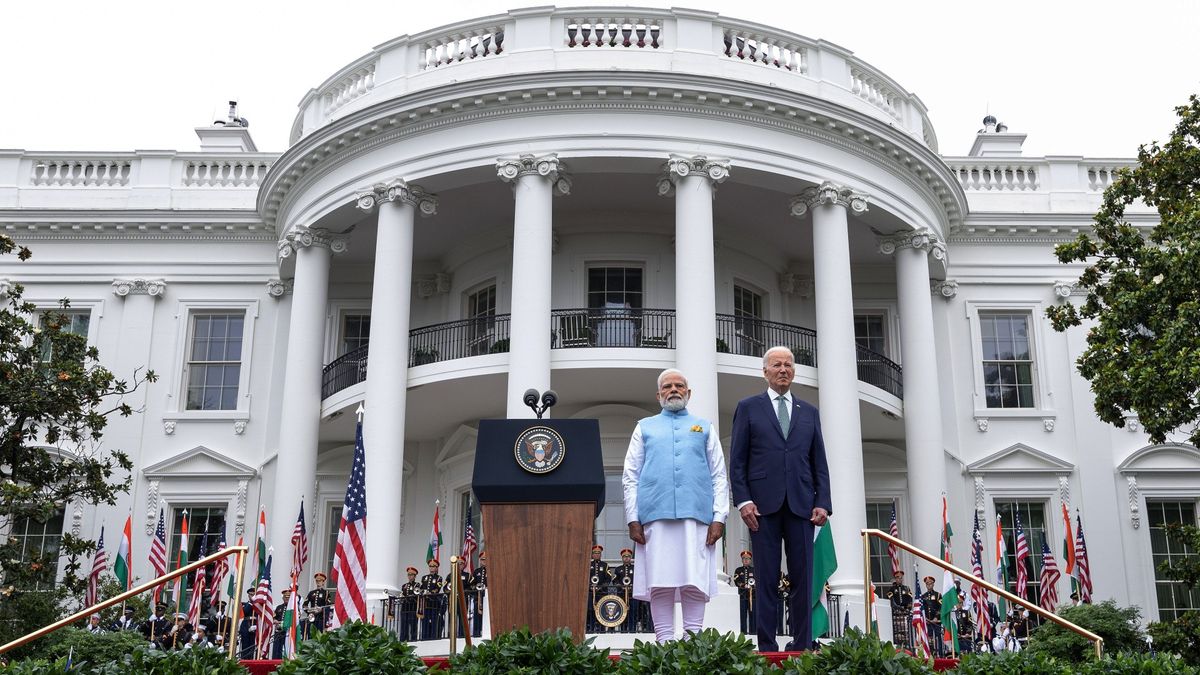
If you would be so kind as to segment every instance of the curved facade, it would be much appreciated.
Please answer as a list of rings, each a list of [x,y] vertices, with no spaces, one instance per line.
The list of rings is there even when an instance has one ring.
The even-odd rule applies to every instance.
[[[1185,445],[1149,447],[1133,419],[1122,431],[1101,424],[1071,363],[1084,346],[1081,332],[1053,333],[1043,308],[1071,300],[1076,270],[1056,264],[1052,246],[1084,230],[1120,160],[1021,156],[1022,135],[986,125],[968,156],[944,156],[920,99],[839,45],[699,11],[539,8],[509,12],[392,40],[332,75],[303,99],[285,153],[256,153],[247,131],[235,125],[198,129],[205,153],[0,153],[0,226],[36,253],[32,261],[2,268],[36,303],[71,296],[106,364],[119,373],[147,364],[163,374],[138,418],[115,421],[109,438],[135,457],[135,571],[145,576],[145,549],[161,504],[173,524],[183,507],[220,513],[227,539],[252,538],[257,503],[266,507],[272,544],[284,551],[303,500],[318,568],[328,564],[361,404],[368,466],[368,588],[374,598],[399,587],[405,566],[421,563],[436,500],[446,541],[460,543],[478,419],[532,416],[519,397],[530,386],[560,393],[553,416],[600,418],[612,502],[597,521],[597,539],[613,556],[625,543],[618,474],[633,423],[654,410],[654,377],[666,366],[684,370],[695,392],[691,409],[727,431],[736,401],[763,389],[760,354],[775,343],[794,348],[798,394],[821,408],[835,489],[833,528],[841,565],[830,583],[849,608],[862,603],[861,527],[884,526],[894,504],[903,538],[937,551],[946,494],[961,560],[967,560],[972,513],[994,531],[997,513],[1018,513],[1061,556],[1062,507],[1082,515],[1098,596],[1141,606],[1151,617],[1195,602],[1153,576],[1151,531],[1171,518],[1195,520],[1200,453]],[[126,511],[69,507],[63,525],[85,534]],[[736,627],[736,600],[723,597],[708,613],[713,626]],[[748,539],[740,523],[730,523],[729,568]]]

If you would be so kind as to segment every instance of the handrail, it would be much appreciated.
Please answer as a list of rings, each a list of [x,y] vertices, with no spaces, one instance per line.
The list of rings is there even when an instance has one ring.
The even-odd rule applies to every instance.
[[[234,553],[239,553],[237,575],[236,594],[231,603],[235,608],[230,623],[228,647],[231,661],[237,656],[234,642],[235,630],[240,618],[241,603],[236,599],[241,596],[246,556],[249,550],[248,546],[240,545],[226,548],[120,594],[99,604],[87,607],[66,618],[60,620],[0,647],[1,654],[39,638],[78,621],[94,613],[121,603],[130,598],[152,590],[161,584],[192,572]]]
[[[880,530],[871,528],[862,529],[864,556],[864,601],[866,620],[865,625],[870,626],[871,620],[871,607],[869,602],[871,585],[870,546],[870,537],[877,537],[943,569],[969,580],[1010,601],[1026,608],[1046,619],[1094,642],[1097,659],[1103,658],[1103,637],[1091,632],[997,586],[947,562],[940,560],[934,556]]]

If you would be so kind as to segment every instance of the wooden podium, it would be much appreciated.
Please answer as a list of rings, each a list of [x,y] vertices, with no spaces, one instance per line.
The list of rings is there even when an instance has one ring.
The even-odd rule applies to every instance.
[[[584,638],[590,553],[594,520],[604,503],[604,473],[597,420],[513,420],[481,420],[476,451],[472,487],[481,508],[488,559],[488,582],[490,621],[493,635],[527,626],[534,633],[566,627],[578,642]],[[561,457],[553,454],[560,444]]]

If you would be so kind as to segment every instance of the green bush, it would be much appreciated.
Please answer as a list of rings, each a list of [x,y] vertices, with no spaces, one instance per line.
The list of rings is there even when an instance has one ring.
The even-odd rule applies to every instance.
[[[47,648],[42,655],[53,660],[71,656],[77,668],[82,662],[91,665],[120,662],[124,656],[146,646],[147,642],[144,636],[138,632],[130,631],[108,632],[94,635],[85,630],[76,628],[65,628],[59,631],[61,639]]]
[[[632,675],[644,673],[669,673],[708,675],[735,673],[751,675],[768,673],[769,665],[765,658],[756,653],[753,643],[744,635],[729,633],[723,634],[714,629],[706,629],[696,633],[689,633],[686,639],[664,643],[636,641],[633,650],[624,654],[618,663],[617,672],[621,675]]]
[[[0,666],[0,672],[4,675],[66,675],[79,672],[68,667],[65,658],[52,662],[42,659],[34,660],[19,660],[5,666]]]
[[[1186,661],[1192,663],[1200,663],[1200,612],[1193,611],[1184,613],[1172,621],[1151,623],[1147,629],[1154,642],[1154,647],[1157,651],[1180,655]]]
[[[1154,655],[1123,653],[1115,656],[1083,663],[1075,666],[1074,672],[1083,675],[1195,675],[1200,672],[1197,667],[1171,655],[1159,654]]]
[[[1104,651],[1111,654],[1145,651],[1144,635],[1139,627],[1141,611],[1136,607],[1119,608],[1112,599],[1098,604],[1085,604],[1060,610],[1059,616],[1104,638]],[[1073,663],[1081,663],[1094,658],[1094,647],[1089,640],[1051,622],[1046,622],[1033,631],[1029,639],[1027,651],[1042,654]]]
[[[1060,661],[1044,654],[1022,651],[1023,652],[973,653],[963,655],[958,668],[953,671],[957,675],[1068,675],[1076,671]]]
[[[866,634],[856,628],[851,628],[841,637],[823,646],[817,651],[790,658],[782,663],[784,673],[799,675],[814,675],[824,673],[843,673],[850,674],[871,673],[906,675],[922,675],[933,672],[929,664],[896,649],[890,642],[884,642],[874,635]]]
[[[491,675],[495,673],[539,675],[603,675],[614,672],[614,666],[608,658],[608,649],[601,650],[591,647],[592,637],[576,646],[568,629],[532,634],[527,627],[519,630],[501,634],[489,641],[470,646],[450,659],[451,672],[455,675]]]
[[[284,662],[277,672],[281,675],[402,675],[427,672],[423,661],[416,655],[412,646],[399,640],[384,628],[360,622],[350,622],[333,631],[321,633],[310,639],[301,643],[295,658]]]
[[[91,675],[246,675],[246,671],[237,661],[229,659],[228,655],[214,649],[193,649],[171,652],[164,652],[144,647],[124,656],[122,660],[99,664],[91,670]]]

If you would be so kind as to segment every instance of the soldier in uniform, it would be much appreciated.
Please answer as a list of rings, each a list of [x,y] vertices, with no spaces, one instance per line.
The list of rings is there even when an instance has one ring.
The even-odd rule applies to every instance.
[[[471,601],[472,637],[481,637],[484,611],[484,599],[486,594],[487,580],[486,559],[487,559],[486,551],[479,554],[479,563],[471,580],[471,593],[469,597]]]
[[[1009,622],[1012,630],[1013,637],[1020,647],[1024,648],[1028,640],[1030,631],[1029,611],[1016,605],[1013,605],[1009,615]]]
[[[779,608],[777,626],[777,635],[786,635],[787,617],[788,599],[791,592],[791,584],[789,576],[782,572],[776,590],[779,601]]]
[[[326,587],[327,576],[324,572],[318,571],[313,574],[314,588],[307,595],[302,605],[304,612],[304,623],[303,638],[307,639],[317,633],[323,632],[327,624],[329,601],[329,593]]]
[[[285,646],[286,636],[284,629],[284,620],[291,594],[290,588],[285,588],[282,592],[282,601],[274,608],[274,616],[275,628],[272,638],[272,658],[277,659],[282,659]]]
[[[176,614],[174,623],[161,638],[159,643],[160,647],[163,651],[171,651],[182,650],[190,639],[194,628],[187,623],[187,615],[181,612]]]
[[[224,601],[220,601],[212,606],[212,611],[210,614],[210,625],[206,627],[210,640],[217,644],[223,645],[224,638],[228,638],[232,619],[227,615],[226,611],[227,603]]]
[[[603,546],[597,544],[592,547],[592,558],[589,565],[589,588],[586,632],[591,633],[601,632],[601,625],[597,619],[595,607],[596,603],[603,594],[603,589],[611,583],[612,575],[608,565],[601,558],[603,550]]]
[[[440,564],[437,559],[429,559],[428,564],[429,573],[423,576],[420,581],[420,591],[422,606],[422,615],[420,629],[420,640],[429,640],[441,638],[444,625],[444,612],[446,608],[445,595],[445,583],[439,572]]]
[[[934,576],[925,576],[923,580],[927,588],[920,596],[924,611],[930,649],[936,657],[942,657],[945,653],[943,638],[943,628],[941,622],[941,593],[934,589],[935,580]]]
[[[733,582],[738,590],[739,598],[740,632],[744,634],[753,634],[757,631],[754,615],[754,593],[755,589],[753,559],[751,552],[744,549],[740,554],[742,565],[736,568],[733,575]]]
[[[890,603],[893,627],[893,642],[897,647],[910,648],[913,644],[909,639],[911,627],[911,616],[913,600],[912,591],[904,583],[904,571],[897,571],[886,595]]]
[[[255,659],[257,625],[253,613],[253,591],[247,591],[247,601],[242,603],[241,618],[238,627],[238,637],[237,652],[239,660],[248,660]]]
[[[632,597],[632,587],[634,576],[633,551],[627,547],[620,551],[622,563],[611,570],[618,589],[618,594],[626,601],[627,611],[626,617],[619,629],[621,633],[636,633],[637,615],[635,604],[639,602]]]
[[[966,608],[963,597],[960,597],[954,612],[958,634],[958,651],[961,653],[969,653],[975,651],[975,625],[972,616],[972,611]]]
[[[122,617],[113,622],[110,626],[109,630],[113,632],[127,630],[138,630],[139,626],[133,616],[135,612],[133,608],[128,606],[124,608]]]
[[[417,625],[417,610],[419,591],[419,585],[416,579],[418,572],[417,568],[410,566],[406,570],[408,581],[401,585],[399,605],[400,617],[399,621],[400,631],[398,636],[400,640],[407,642],[416,641],[418,636]]]
[[[162,637],[167,634],[171,627],[172,621],[166,616],[167,604],[160,602],[155,605],[154,613],[141,626],[141,631],[148,641],[156,644],[160,643]]]

